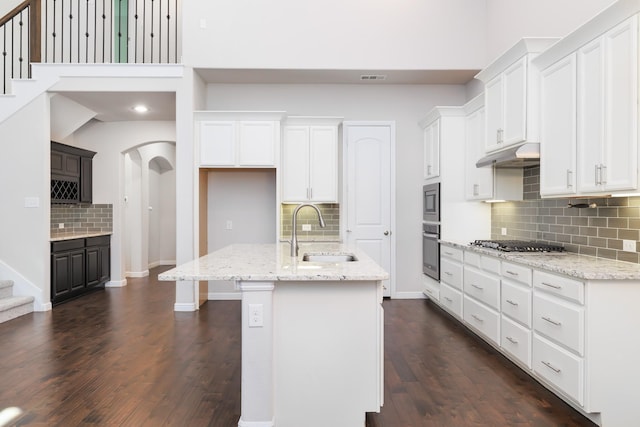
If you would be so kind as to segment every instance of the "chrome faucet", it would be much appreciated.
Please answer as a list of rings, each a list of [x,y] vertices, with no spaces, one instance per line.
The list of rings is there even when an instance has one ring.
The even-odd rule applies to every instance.
[[[297,215],[299,210],[304,207],[307,206],[311,207],[316,210],[318,216],[319,222],[320,227],[325,228],[325,223],[323,217],[320,210],[316,205],[307,203],[302,203],[295,208],[293,212],[292,219],[292,228],[291,247],[291,251],[290,253],[291,257],[297,257],[299,248],[297,238]]]

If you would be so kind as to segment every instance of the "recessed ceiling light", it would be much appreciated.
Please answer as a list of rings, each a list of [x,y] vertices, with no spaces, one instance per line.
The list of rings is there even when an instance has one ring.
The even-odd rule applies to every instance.
[[[147,107],[144,105],[137,105],[133,107],[133,110],[139,113],[145,113],[149,111],[148,107]]]

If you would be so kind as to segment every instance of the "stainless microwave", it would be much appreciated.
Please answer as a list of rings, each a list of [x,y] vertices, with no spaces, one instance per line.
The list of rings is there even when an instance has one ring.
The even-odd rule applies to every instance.
[[[436,183],[434,184],[428,184],[423,186],[423,221],[434,222],[440,222],[440,183]]]

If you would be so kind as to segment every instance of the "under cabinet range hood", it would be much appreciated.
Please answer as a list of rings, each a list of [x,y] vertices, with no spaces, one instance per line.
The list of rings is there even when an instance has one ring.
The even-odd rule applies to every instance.
[[[477,161],[476,167],[494,166],[499,167],[508,167],[513,168],[531,166],[539,164],[540,154],[540,144],[530,142],[513,146],[490,154]]]

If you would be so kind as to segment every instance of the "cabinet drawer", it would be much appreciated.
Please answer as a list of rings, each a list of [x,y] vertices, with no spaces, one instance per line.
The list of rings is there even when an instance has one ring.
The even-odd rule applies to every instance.
[[[503,316],[501,319],[501,346],[505,351],[513,356],[524,364],[529,368],[531,368],[531,330],[524,327]]]
[[[444,257],[449,258],[456,261],[461,262],[463,261],[463,252],[461,249],[449,247],[450,246],[443,245],[441,248],[441,256]]]
[[[501,273],[503,278],[519,282],[528,286],[531,286],[532,282],[532,269],[519,265],[503,261],[501,265]]]
[[[87,238],[86,239],[86,246],[102,246],[109,245],[110,241],[110,235],[105,235],[103,236],[98,236]]]
[[[75,249],[84,248],[85,244],[85,239],[79,238],[81,239],[73,239],[57,241],[51,243],[51,251],[54,253],[67,251]]]
[[[499,341],[500,335],[499,331],[500,325],[500,317],[498,313],[468,297],[464,295],[464,305],[463,307],[464,319],[467,324],[479,332],[491,341],[497,345],[499,345]]]
[[[464,261],[465,265],[469,265],[474,267],[479,268],[481,267],[480,262],[480,255],[477,253],[466,251],[464,254]]]
[[[501,270],[501,264],[499,259],[483,255],[481,258],[480,263],[482,270],[493,273],[500,276]]]
[[[500,306],[499,296],[500,282],[499,278],[491,276],[479,271],[465,267],[463,281],[465,294],[473,297],[497,310]]]
[[[451,287],[444,283],[441,283],[440,294],[440,302],[441,306],[458,318],[462,319],[462,311],[463,307],[462,304],[463,298],[461,292]]]
[[[440,283],[435,281],[427,276],[423,274],[422,277],[423,290],[423,294],[429,298],[435,301],[439,301],[440,291]]]
[[[584,354],[584,308],[576,306],[556,298],[539,293],[536,293],[533,298],[533,326],[536,331],[556,342],[582,355]]]
[[[501,287],[502,292],[501,297],[501,310],[503,314],[508,316],[512,319],[517,321],[531,329],[531,307],[532,293],[531,289],[509,283],[502,280]]]
[[[582,406],[584,402],[584,363],[582,358],[578,357],[546,340],[534,334],[533,341],[533,350],[532,369],[539,375],[574,399]]]
[[[584,301],[584,284],[580,281],[536,270],[533,274],[533,286],[545,291],[577,302],[583,305]]]
[[[462,265],[449,259],[443,257],[440,264],[441,276],[441,281],[457,289],[462,290],[462,285],[463,269]]]

